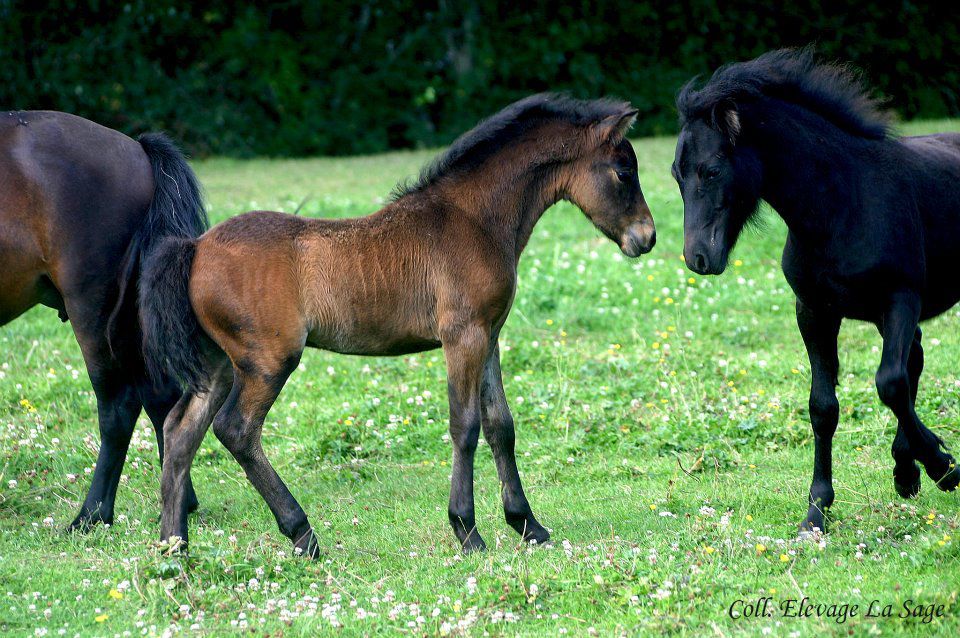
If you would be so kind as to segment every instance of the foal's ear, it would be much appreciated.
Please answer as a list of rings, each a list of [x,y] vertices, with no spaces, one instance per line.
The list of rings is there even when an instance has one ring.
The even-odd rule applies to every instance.
[[[601,120],[595,125],[601,143],[606,143],[617,144],[622,140],[633,125],[637,118],[638,110],[631,108],[623,112],[608,116]]]
[[[714,127],[726,137],[731,146],[735,146],[738,137],[741,131],[741,125],[739,115],[736,104],[731,100],[724,100],[715,106],[713,112],[713,121]]]

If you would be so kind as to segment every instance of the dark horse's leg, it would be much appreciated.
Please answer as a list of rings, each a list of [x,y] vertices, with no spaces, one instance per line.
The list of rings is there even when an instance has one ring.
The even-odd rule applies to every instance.
[[[895,462],[894,471],[894,482],[897,493],[904,498],[910,498],[916,496],[920,490],[920,471],[917,465],[903,426],[899,421],[891,452]],[[924,364],[924,355],[921,342],[922,334],[918,326],[914,336],[908,360],[908,373],[909,377],[912,403],[915,407],[920,377],[922,373]]]
[[[106,300],[112,298],[110,291],[100,287],[89,288],[81,284],[69,288],[64,296],[64,303],[85,362],[96,397],[101,443],[90,488],[79,513],[70,526],[70,530],[85,530],[98,522],[113,523],[116,492],[129,444],[141,406],[132,375],[112,354],[106,340],[107,331]]]
[[[815,444],[813,476],[809,494],[809,506],[807,515],[800,527],[801,534],[818,530],[825,531],[825,513],[834,501],[834,490],[832,484],[832,440],[839,421],[839,404],[835,391],[839,366],[837,351],[837,338],[842,318],[837,315],[819,310],[815,311],[798,300],[796,308],[798,324],[808,355],[811,367],[811,388],[809,400],[809,409]]]
[[[481,390],[482,422],[483,433],[493,453],[501,485],[503,503],[506,521],[521,535],[525,541],[547,542],[550,537],[548,531],[536,520],[524,492],[519,475],[515,455],[515,434],[514,421],[509,409],[503,388],[498,347],[495,343],[486,363]]]
[[[159,458],[162,467],[164,456],[164,423],[168,415],[181,396],[181,391],[177,384],[170,379],[166,379],[162,382],[154,383],[145,380],[138,385],[138,393],[144,408],[154,428],[158,447]],[[188,511],[193,512],[200,506],[191,482],[188,475],[186,489],[186,506]]]
[[[300,353],[297,352],[269,370],[234,370],[234,385],[222,408],[212,423],[215,434],[243,468],[247,477],[266,502],[274,516],[281,532],[293,541],[295,548],[310,558],[319,558],[318,541],[303,509],[290,492],[265,455],[261,441],[263,422],[290,374],[299,363]]]
[[[891,409],[898,420],[898,427],[903,433],[902,438],[908,443],[911,455],[923,465],[927,473],[937,484],[940,489],[947,491],[955,490],[960,480],[960,472],[953,457],[942,450],[942,440],[923,425],[914,410],[915,392],[911,385],[910,357],[917,340],[917,325],[920,313],[920,299],[912,292],[895,295],[889,308],[884,312],[882,320],[883,348],[881,363],[876,376],[878,394],[885,405]]]
[[[116,492],[129,444],[141,406],[136,391],[123,372],[99,361],[87,358],[87,367],[97,400],[97,405],[101,443],[90,488],[79,513],[70,526],[70,530],[85,530],[99,522],[110,524],[113,522]]]
[[[451,488],[448,511],[449,520],[464,552],[468,552],[485,549],[485,543],[476,529],[474,497],[474,458],[479,439],[482,418],[480,394],[485,365],[490,352],[490,332],[484,326],[468,325],[451,330],[443,339],[443,344],[448,376],[448,395],[450,415],[450,433],[453,446],[453,458],[451,478]]]

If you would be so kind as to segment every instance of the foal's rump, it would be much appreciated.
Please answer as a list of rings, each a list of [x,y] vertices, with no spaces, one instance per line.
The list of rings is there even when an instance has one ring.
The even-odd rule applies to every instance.
[[[237,366],[258,366],[274,357],[280,360],[303,348],[306,332],[300,300],[295,240],[302,219],[278,213],[255,212],[241,215],[221,223],[198,239],[169,239],[162,242],[145,263],[140,290],[141,318],[148,366],[155,377],[169,371],[193,393],[207,391],[210,380],[210,348],[222,349]]]

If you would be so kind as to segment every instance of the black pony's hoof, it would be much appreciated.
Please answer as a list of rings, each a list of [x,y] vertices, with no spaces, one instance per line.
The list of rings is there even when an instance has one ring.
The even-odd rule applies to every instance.
[[[465,554],[469,554],[486,551],[486,545],[483,539],[476,531],[472,531],[465,540],[462,545],[462,552]]]
[[[314,560],[318,560],[321,556],[320,545],[311,527],[307,526],[307,530],[294,536],[294,551],[295,555]]]
[[[960,484],[960,471],[955,460],[951,460],[950,464],[947,471],[936,483],[939,489],[946,492],[951,492],[956,490]]]
[[[98,512],[93,513],[81,512],[65,530],[69,533],[88,533],[99,524],[103,523],[108,525],[112,524],[112,516],[110,520],[103,519]]]
[[[894,483],[897,494],[904,499],[910,499],[915,497],[920,493],[921,483],[919,479],[912,483],[901,483],[895,480]]]
[[[550,535],[548,531],[541,526],[537,525],[538,526],[528,528],[523,534],[523,542],[541,545],[550,541]]]

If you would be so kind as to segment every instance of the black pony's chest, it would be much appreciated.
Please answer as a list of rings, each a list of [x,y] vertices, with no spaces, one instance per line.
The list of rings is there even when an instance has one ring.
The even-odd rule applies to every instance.
[[[895,292],[906,289],[920,290],[922,283],[922,265],[902,262],[890,263],[883,252],[864,255],[852,242],[844,247],[834,247],[830,251],[816,250],[805,250],[788,240],[784,250],[782,264],[785,277],[797,297],[808,307],[817,308],[848,318],[876,322]]]

